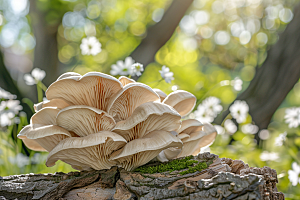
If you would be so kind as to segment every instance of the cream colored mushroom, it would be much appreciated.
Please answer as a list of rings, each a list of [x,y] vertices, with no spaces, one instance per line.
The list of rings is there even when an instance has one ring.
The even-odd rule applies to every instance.
[[[93,107],[81,105],[77,105],[75,106],[70,106],[63,109],[58,113],[56,121],[58,125],[66,129],[75,133],[81,137],[82,137],[104,130],[109,131],[113,128],[114,128],[116,123],[115,122],[113,118],[105,112],[99,109]]]
[[[193,109],[196,103],[196,97],[192,94],[186,91],[181,90],[177,90],[177,91],[171,93],[164,99],[163,103],[164,103],[171,106],[177,111],[178,111],[181,116],[185,116],[189,114]]]
[[[49,100],[41,102],[37,104],[34,104],[34,109],[36,112],[42,109],[42,108],[49,107],[57,107],[58,109],[62,109],[66,107],[73,105],[69,103],[62,99],[53,99],[51,100],[49,102]]]
[[[130,117],[126,120],[118,122],[115,127],[112,131],[117,133],[122,136],[128,141],[143,137],[154,130],[173,131],[179,128],[181,124],[181,116],[171,107],[167,105],[157,102],[148,102],[143,104],[136,108]]]
[[[73,136],[68,131],[56,125],[56,117],[59,111],[56,107],[47,107],[42,109],[38,112],[33,115],[31,119],[31,124],[23,128],[18,135],[18,138],[22,139],[25,145],[29,148],[33,150],[40,151],[51,151],[60,141],[64,139]]]
[[[165,94],[162,90],[154,88],[153,90],[158,94],[161,100],[162,103],[163,101],[167,96],[167,94]]]
[[[75,72],[67,72],[58,77],[57,81],[60,80],[71,77],[75,77],[80,78],[81,76],[81,75]]]
[[[116,93],[123,88],[122,83],[117,79],[109,75],[98,72],[90,72],[82,76],[76,76],[62,75],[63,78],[58,80],[50,85],[46,92],[46,96],[48,100],[57,99],[62,99],[71,104],[76,105],[85,105],[90,106],[106,111],[107,105],[110,98]]]
[[[111,153],[121,148],[126,144],[126,140],[118,134],[108,131],[102,131],[97,133],[96,133],[83,137],[72,138],[68,138],[60,142],[49,154],[46,163],[48,167],[54,166],[57,160],[61,160],[66,163],[71,165],[74,169],[81,170],[89,170],[94,169],[96,170],[109,169],[117,163],[108,159]]]
[[[136,81],[125,76],[121,76],[120,75],[119,80],[122,84],[124,86],[130,83],[135,83]]]
[[[138,106],[144,103],[154,101],[159,101],[159,96],[148,86],[144,84],[140,83],[130,83],[132,84],[128,84],[121,90],[112,97],[109,103],[107,108],[110,115],[113,116],[116,121],[117,122],[122,120],[126,120],[133,112]]]
[[[128,143],[121,149],[117,151],[112,154],[110,160],[118,161],[118,166],[123,167],[124,169],[129,171],[147,163],[154,158],[164,149],[172,147],[176,147],[180,148],[182,146],[182,142],[179,139],[168,132],[164,131],[154,131],[141,138],[133,140]]]

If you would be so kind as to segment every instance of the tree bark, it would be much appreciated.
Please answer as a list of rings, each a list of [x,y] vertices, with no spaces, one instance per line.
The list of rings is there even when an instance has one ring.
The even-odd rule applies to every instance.
[[[147,31],[147,36],[143,39],[141,43],[130,55],[135,61],[140,63],[144,65],[144,68],[149,64],[154,61],[154,58],[157,51],[170,39],[184,14],[194,0],[173,0],[173,2],[165,13],[163,17],[160,22],[151,27]],[[132,79],[136,80],[139,78],[135,75]]]
[[[219,158],[215,154],[205,153],[194,157],[193,159],[202,162],[208,162],[213,163],[206,169],[183,175],[180,175],[178,171],[158,173],[156,174],[144,174],[137,172],[129,172],[113,166],[110,170],[93,171],[89,172],[71,172],[67,174],[62,173],[48,174],[37,174],[17,175],[0,178],[0,199],[60,199],[120,199],[124,200],[128,199],[175,199],[173,200],[185,199],[269,199],[280,200],[285,199],[283,193],[277,192],[276,185],[278,181],[276,171],[268,167],[260,168],[251,168],[243,162],[239,160],[233,160],[226,158]],[[152,163],[147,165],[152,166],[157,164]]]
[[[235,100],[245,100],[248,104],[250,108],[249,111],[255,124],[261,129],[267,128],[273,115],[300,77],[300,33],[300,4],[294,9],[294,18],[287,26],[284,32],[280,36],[278,41],[275,45],[271,47],[267,54],[267,57],[262,66],[256,66],[256,73],[248,88],[240,95]],[[229,113],[228,109],[223,115],[223,118],[216,123],[221,123]]]

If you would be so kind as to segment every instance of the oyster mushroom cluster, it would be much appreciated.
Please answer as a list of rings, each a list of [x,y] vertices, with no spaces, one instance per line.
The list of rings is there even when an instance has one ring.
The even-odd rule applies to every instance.
[[[122,167],[127,170],[132,170],[148,162],[156,157],[162,161],[192,154],[199,154],[200,148],[213,142],[216,135],[215,129],[209,124],[204,125],[197,120],[191,119],[181,121],[182,117],[192,111],[195,105],[196,99],[191,93],[184,91],[177,91],[168,95],[157,89],[152,89],[148,86],[125,77],[116,78],[99,72],[91,72],[82,76],[76,73],[69,72],[60,76],[55,82],[51,84],[46,92],[47,101],[35,105],[35,113],[31,119],[29,124],[20,131],[18,137],[23,140],[26,146],[32,150],[49,152],[46,163],[48,167],[55,165],[57,160],[61,160],[78,170],[94,170],[108,169],[114,166]]]

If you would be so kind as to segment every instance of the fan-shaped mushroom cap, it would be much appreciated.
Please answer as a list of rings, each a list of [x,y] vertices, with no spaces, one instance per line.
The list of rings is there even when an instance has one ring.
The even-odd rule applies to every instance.
[[[182,143],[179,139],[168,132],[164,131],[154,131],[141,138],[133,140],[128,143],[121,149],[117,151],[112,154],[110,160],[114,160],[118,162],[120,166],[129,171],[134,169],[137,167],[145,164],[154,158],[164,149],[172,147],[181,147]]]
[[[171,107],[167,105],[157,102],[147,102],[137,107],[133,113],[127,120],[118,122],[113,130],[115,132],[124,137],[128,141],[143,137],[154,130],[173,131],[179,128],[181,123],[181,116]]]
[[[58,113],[56,121],[58,125],[70,131],[74,132],[78,135],[82,137],[101,131],[105,130],[107,131],[112,129],[115,125],[116,124],[113,118],[105,112],[99,109],[93,107],[81,105],[77,105],[75,106],[70,106],[63,109]]]
[[[46,164],[49,167],[53,166],[57,160],[61,160],[71,165],[74,169],[81,170],[87,170],[96,169],[94,170],[110,169],[114,164],[115,166],[115,161],[107,160],[112,152],[120,148],[126,144],[126,140],[118,134],[108,131],[102,131],[97,133],[89,135],[84,137],[68,138],[60,142],[49,154],[47,159]]]
[[[203,124],[199,121],[195,119],[186,119],[188,120],[183,120],[181,126],[176,132],[180,133],[179,134],[183,133],[190,134],[194,132],[201,131],[203,130]]]
[[[167,97],[167,93],[166,95],[162,90],[154,88],[153,90],[158,94],[161,100],[161,102]]]
[[[67,72],[58,77],[58,79],[56,81],[71,77],[77,77],[78,79],[83,76],[81,76],[81,75],[75,72]]]
[[[49,100],[41,102],[37,104],[34,104],[34,109],[36,112],[42,109],[42,108],[49,107],[57,107],[58,109],[62,109],[66,107],[71,106],[71,104],[67,102],[62,99],[53,99],[51,100],[49,102]]]
[[[204,124],[204,130],[191,133],[189,138],[186,138],[182,139],[183,145],[182,150],[178,156],[176,157],[181,157],[189,155],[196,155],[201,152],[200,151],[201,148],[210,144],[213,142],[217,134],[217,133],[215,129],[212,125],[208,124]]]
[[[171,93],[164,99],[163,103],[164,103],[171,106],[177,111],[178,111],[181,116],[185,116],[190,113],[193,109],[196,103],[196,97],[192,94],[186,91],[180,90],[178,90]]]
[[[144,84],[140,83],[130,83],[132,84],[128,84],[121,90],[112,97],[107,108],[110,115],[113,116],[116,121],[117,122],[122,120],[126,120],[133,112],[138,106],[144,103],[152,101],[156,101],[159,100],[159,96],[148,86]]]
[[[66,76],[63,78],[58,80],[50,85],[46,92],[46,96],[48,100],[57,99],[62,99],[71,104],[76,105],[85,105],[90,106],[106,111],[107,106],[109,99],[123,87],[120,81],[112,76],[108,75],[98,72],[90,72],[82,76]]]
[[[49,151],[55,147],[58,142],[68,137],[71,137],[71,134],[66,130],[56,125],[56,117],[59,111],[56,107],[47,107],[42,109],[38,112],[33,115],[31,119],[31,124],[23,128],[18,135],[18,138],[22,139],[26,146],[32,150],[41,151]]]
[[[121,76],[120,75],[119,80],[122,84],[124,86],[130,83],[135,83],[136,81],[125,76]]]
[[[166,162],[177,157],[180,153],[181,152],[181,148],[173,147],[166,149],[160,152],[158,156],[157,157],[158,160],[162,162]]]

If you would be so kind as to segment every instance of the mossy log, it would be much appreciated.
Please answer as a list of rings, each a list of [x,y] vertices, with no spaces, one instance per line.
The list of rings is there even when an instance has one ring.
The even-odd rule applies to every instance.
[[[189,169],[178,170],[156,173],[129,172],[119,168],[114,167],[109,170],[82,172],[71,172],[67,174],[58,172],[54,174],[36,174],[16,175],[4,177],[0,177],[0,199],[17,199],[21,200],[34,199],[57,199],[61,200],[66,199],[114,199],[118,200],[141,199],[145,200],[164,199],[171,199],[175,200],[184,199],[209,199],[213,200],[226,199],[239,199],[252,200],[256,199],[271,200],[280,200],[284,199],[283,193],[277,191],[276,184],[278,181],[276,171],[268,167],[258,168],[250,167],[241,160],[234,160],[227,158],[220,158],[215,154],[205,153],[191,158],[199,163],[209,163],[208,167],[200,171],[195,171],[185,174],[181,172]],[[145,166],[152,168],[160,164],[155,162]]]

